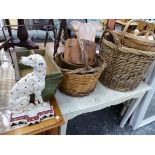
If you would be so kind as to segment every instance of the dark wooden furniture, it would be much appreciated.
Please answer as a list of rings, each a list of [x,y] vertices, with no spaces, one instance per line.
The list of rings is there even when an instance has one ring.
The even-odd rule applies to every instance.
[[[4,26],[2,30],[3,30],[3,33],[6,40],[7,40],[7,39],[4,32],[4,27],[6,28],[7,26],[9,37],[11,37],[11,41],[10,41],[5,49],[7,50],[8,49],[11,47],[17,46],[20,47],[24,47],[28,49],[39,49],[39,46],[37,45],[29,39],[29,37],[26,27],[24,23],[24,19],[18,19],[18,26],[17,35],[18,39],[15,40],[13,37],[11,29],[11,25],[10,24],[9,19],[5,19],[5,21],[6,25]]]
[[[37,29],[41,30],[46,31],[46,34],[44,43],[44,47],[46,47],[47,41],[49,35],[49,31],[53,31],[54,35],[54,38],[51,39],[55,40],[56,36],[56,31],[57,31],[54,25],[54,23],[53,19],[33,19],[33,29],[35,29],[39,30]]]
[[[50,29],[53,31],[54,35],[54,40],[56,37],[56,35],[57,31],[54,25],[54,23],[53,19],[49,19],[48,24],[48,26],[46,28],[46,34],[45,38],[44,47],[46,46],[47,41],[49,33],[48,33]]]
[[[11,37],[10,37],[0,45],[0,50],[4,48],[4,49],[9,45],[7,44],[11,41]]]
[[[60,26],[58,32],[58,33],[55,38],[54,45],[54,57],[57,52],[57,50],[59,46],[60,38],[61,40],[62,31],[64,31],[64,39],[65,41],[68,37],[67,30],[67,26],[66,19],[60,19]]]
[[[11,49],[8,49],[9,44],[12,38],[10,36],[7,40],[6,38],[6,42],[5,40],[0,46],[0,50],[3,49],[4,49],[5,52],[7,48],[10,55],[11,61],[11,62],[14,68],[13,60],[10,50]]]

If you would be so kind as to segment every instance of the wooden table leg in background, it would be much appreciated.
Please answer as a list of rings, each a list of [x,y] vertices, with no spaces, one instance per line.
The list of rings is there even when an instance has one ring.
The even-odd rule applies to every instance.
[[[61,21],[58,33],[56,37],[55,36],[54,47],[54,57],[57,52],[58,46],[59,48],[59,43],[61,38],[62,30],[64,31],[64,39],[66,40],[68,38],[67,31],[67,24],[65,19],[61,19]]]
[[[48,37],[49,33],[48,32],[51,28],[52,25],[52,29],[54,36],[54,40],[56,40],[56,30],[53,19],[49,19],[48,24],[46,31],[45,42],[44,43],[44,47],[46,47]]]

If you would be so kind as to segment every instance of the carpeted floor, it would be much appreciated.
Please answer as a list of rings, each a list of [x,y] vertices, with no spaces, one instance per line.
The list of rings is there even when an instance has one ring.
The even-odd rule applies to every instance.
[[[73,119],[68,122],[67,133],[67,135],[155,135],[155,122],[153,122],[150,124],[141,128],[136,130],[132,130],[132,127],[127,124],[126,124],[124,128],[120,128],[119,123],[120,125],[121,119],[120,112],[122,108],[122,107],[121,103],[120,105],[114,106],[109,107],[99,111],[83,114]]]

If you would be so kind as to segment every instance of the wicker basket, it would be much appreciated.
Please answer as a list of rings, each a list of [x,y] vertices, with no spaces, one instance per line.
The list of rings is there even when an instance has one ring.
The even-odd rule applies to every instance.
[[[126,25],[123,30],[124,31],[119,32],[115,31],[115,32],[117,35],[122,44],[123,45],[133,48],[145,51],[145,50],[147,51],[151,51],[155,52],[155,41],[153,40],[149,40],[148,38],[149,34],[153,35],[154,38],[154,34],[151,30],[151,27],[149,23],[141,20],[130,20]],[[147,26],[147,29],[146,38],[144,38],[140,37],[135,34],[129,33],[127,31],[129,27],[132,22],[143,23]]]
[[[107,67],[103,72],[101,76],[100,81],[105,85],[113,89],[121,91],[127,91],[135,89],[139,84],[142,80],[145,73],[155,57],[155,52],[146,51],[138,50],[133,48],[129,48],[121,45],[118,38],[116,34],[111,31],[106,31],[111,34],[115,43],[115,44],[105,39],[104,32],[103,34],[100,41],[100,56],[105,59],[107,63]]]
[[[65,69],[63,64],[63,60],[60,64],[60,60],[62,60],[58,58],[61,55],[59,53],[56,58],[56,61],[59,66],[60,67],[63,74],[64,75],[59,87],[60,91],[61,91],[69,95],[74,96],[85,96],[90,94],[95,88],[97,81],[99,78],[102,72],[106,66],[105,60],[104,62],[102,59],[98,56],[100,55],[96,55],[96,62],[92,68],[87,70],[85,67],[76,69],[75,70],[71,69]],[[58,59],[59,59],[59,63],[58,60]]]
[[[72,69],[76,69],[84,67],[86,65],[80,64],[73,64],[69,63],[64,60],[64,53],[63,52],[58,54],[56,59],[58,59],[56,61],[59,66],[63,66],[64,69],[69,69],[67,68]],[[94,67],[95,67],[96,63],[96,57],[95,60],[93,64],[89,66]]]

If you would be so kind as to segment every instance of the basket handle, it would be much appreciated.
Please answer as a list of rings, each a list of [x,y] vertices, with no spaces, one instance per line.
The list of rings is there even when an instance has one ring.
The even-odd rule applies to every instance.
[[[155,33],[151,31],[148,31],[144,30],[138,34],[136,35],[140,36],[140,34],[146,33],[145,38],[148,38],[150,34],[152,35],[154,40],[155,40]]]
[[[122,32],[121,39],[122,44],[124,42],[124,38],[126,33],[128,29],[131,24],[131,23],[135,22],[139,23],[140,22],[146,24],[148,28],[148,30],[146,30],[148,34],[150,32],[151,28],[150,23],[147,22],[142,20],[136,19],[134,20],[130,20],[125,26]]]
[[[58,52],[58,49],[55,54],[55,52],[54,51],[53,55],[55,61],[55,58]],[[76,37],[76,33],[75,32],[72,38],[75,38]],[[56,43],[54,41],[54,47]]]
[[[118,47],[121,46],[121,42],[119,40],[117,36],[114,32],[109,29],[106,29],[102,35],[99,42],[100,46],[101,46],[102,39],[105,38],[105,35],[107,32],[111,34],[113,38],[112,38],[116,46],[117,44]]]
[[[92,69],[93,68],[89,66],[88,61],[88,54],[84,47],[84,43],[83,43],[82,39],[80,39],[78,32],[75,32],[75,34],[77,37],[79,44],[82,54],[82,61],[84,62],[86,70],[87,69],[88,70]]]

